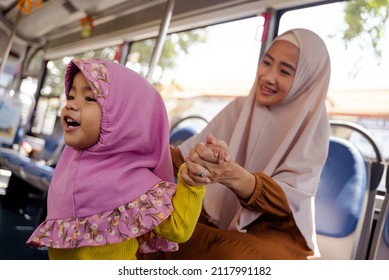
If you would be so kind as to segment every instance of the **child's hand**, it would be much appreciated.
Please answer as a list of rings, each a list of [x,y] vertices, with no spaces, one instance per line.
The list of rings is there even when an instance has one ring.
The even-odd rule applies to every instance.
[[[203,185],[204,185],[204,183],[195,181],[190,177],[187,165],[185,164],[187,163],[183,163],[181,166],[181,178],[184,183],[190,186]]]

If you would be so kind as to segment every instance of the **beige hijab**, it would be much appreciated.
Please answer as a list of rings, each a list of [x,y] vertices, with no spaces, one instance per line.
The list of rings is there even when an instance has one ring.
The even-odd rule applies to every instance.
[[[328,88],[330,76],[330,60],[325,44],[319,36],[309,30],[301,29],[293,29],[274,39],[296,40],[295,45],[299,46],[300,52],[296,75],[288,96],[279,104],[270,107],[258,105],[255,98],[256,79],[249,96],[237,98],[215,117],[201,133],[189,139],[179,147],[185,157],[188,153],[189,149],[199,142],[204,142],[207,134],[211,132],[219,139],[226,141],[229,145],[231,156],[235,161],[251,172],[262,172],[272,177],[285,191],[297,225],[305,238],[309,247],[315,252],[315,256],[319,256],[316,240],[314,201],[322,169],[326,159],[329,142],[329,124],[325,104],[325,100]],[[225,186],[218,184],[208,185],[204,204],[204,208],[210,216],[213,223],[221,229],[245,231],[242,229],[262,214],[242,208],[235,194]]]

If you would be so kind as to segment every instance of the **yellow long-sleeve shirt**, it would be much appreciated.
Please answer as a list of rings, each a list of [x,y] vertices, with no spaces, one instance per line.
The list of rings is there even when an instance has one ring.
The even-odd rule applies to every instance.
[[[174,209],[171,215],[154,229],[155,233],[171,241],[179,243],[184,243],[189,239],[193,232],[201,211],[202,203],[205,193],[205,186],[188,186],[181,178],[181,172],[178,172],[177,190],[172,199]],[[78,259],[91,260],[123,260],[127,259],[132,260],[136,260],[136,254],[138,247],[138,241],[134,238],[123,242],[101,246],[73,248],[71,249],[61,249],[49,248],[49,258],[60,260],[74,260]]]

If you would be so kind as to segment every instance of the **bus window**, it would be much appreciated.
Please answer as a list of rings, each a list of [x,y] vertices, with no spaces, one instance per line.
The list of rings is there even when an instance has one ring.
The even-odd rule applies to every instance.
[[[31,103],[23,119],[23,125],[27,125],[27,123],[30,119],[33,110],[35,105],[35,97],[37,89],[39,76],[41,73],[41,68],[43,64],[44,60],[44,52],[43,48],[33,52],[31,59],[26,59],[26,65],[24,67],[22,79],[20,85],[20,91],[24,96],[28,96]]]
[[[52,96],[48,97],[44,96],[40,98],[37,108],[35,119],[33,126],[32,131],[35,134],[50,135],[53,131],[55,125],[56,119],[61,108],[60,104],[60,100],[56,96]]]
[[[31,130],[33,134],[41,135],[47,135],[51,134],[54,128],[56,119],[59,115],[65,101],[63,94],[64,90],[64,73],[67,65],[71,59],[78,57],[89,58],[94,57],[98,57],[106,59],[113,60],[119,48],[117,45],[96,50],[91,50],[83,53],[48,61],[47,66],[47,73],[44,84],[42,88],[37,106],[37,113],[34,120],[33,126]]]
[[[44,60],[44,55],[45,53],[43,49],[42,49],[35,51],[30,59],[26,59],[26,65],[24,65],[24,67],[22,79],[20,87],[20,91],[27,94],[33,97],[36,93],[38,82],[39,75],[41,74],[41,68],[43,64]]]
[[[6,92],[7,88],[9,88],[9,87],[13,80],[14,76],[12,74],[6,73],[2,73],[0,76],[0,97],[4,96]]]
[[[153,76],[153,84],[158,88],[165,101],[172,126],[180,120],[189,116],[199,116],[209,121],[236,96],[248,95],[254,79],[258,62],[261,44],[258,31],[263,24],[263,16],[258,16],[177,33],[169,34],[166,39],[158,66]],[[146,74],[151,57],[152,48],[155,44],[155,40],[145,40],[145,41],[133,43],[130,50],[127,66],[144,75]],[[193,125],[204,126],[205,122],[198,118],[193,118]]]
[[[344,21],[346,2],[340,2],[331,4],[296,10],[288,11],[281,17],[279,30],[279,34],[291,28],[308,28],[318,33],[322,38],[326,42],[331,60],[331,78],[328,96],[327,109],[331,119],[339,119],[352,121],[363,126],[372,134],[380,149],[385,161],[389,161],[389,146],[387,145],[389,137],[389,94],[389,80],[387,76],[389,69],[389,50],[382,47],[381,57],[375,56],[375,50],[372,45],[366,44],[366,37],[358,36],[348,43],[343,40],[345,25]],[[347,138],[359,147],[367,158],[376,158],[373,149],[363,137],[349,131],[339,130],[342,134],[348,133]],[[384,46],[388,44],[389,36],[385,35],[382,39],[379,46]],[[385,191],[384,179],[377,190]],[[318,24],[325,22],[326,24]]]
[[[129,55],[127,57],[126,67],[130,68],[145,77],[146,77],[149,67],[151,60],[153,50],[156,43],[156,39],[154,38],[138,41],[132,43]]]

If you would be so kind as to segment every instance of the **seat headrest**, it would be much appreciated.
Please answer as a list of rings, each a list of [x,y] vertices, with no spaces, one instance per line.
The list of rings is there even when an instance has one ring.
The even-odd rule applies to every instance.
[[[321,177],[316,197],[316,217],[317,233],[334,237],[342,237],[347,235],[354,231],[360,217],[367,186],[367,175],[365,162],[363,157],[359,150],[351,143],[347,140],[335,137],[330,138],[329,152]]]

